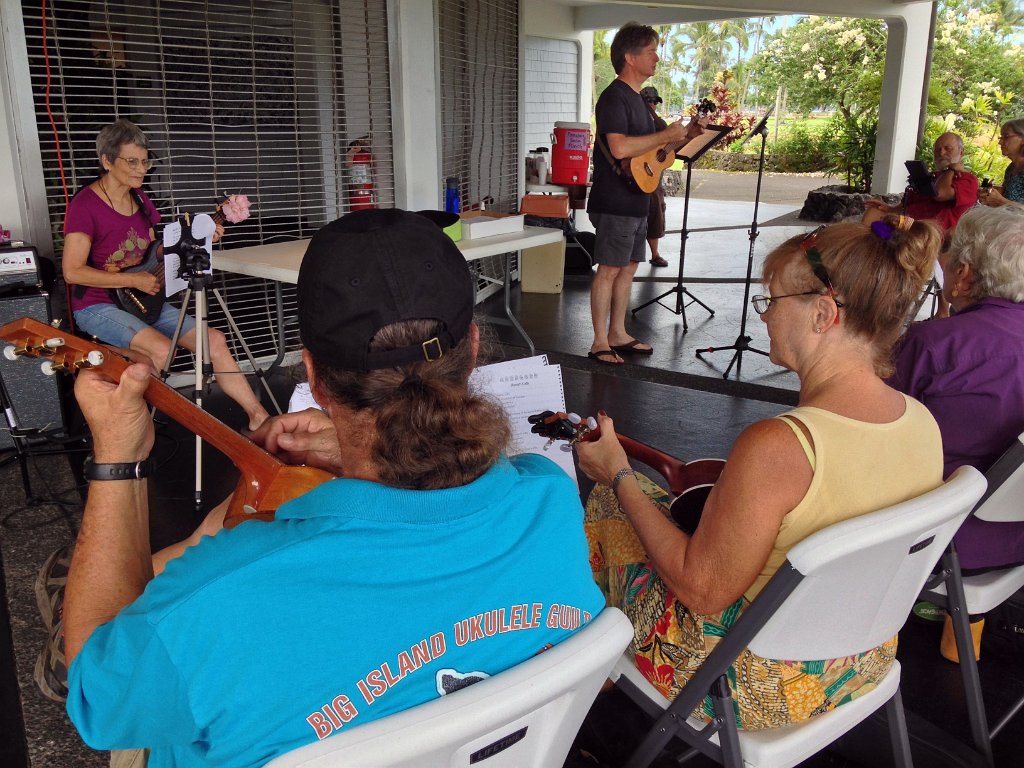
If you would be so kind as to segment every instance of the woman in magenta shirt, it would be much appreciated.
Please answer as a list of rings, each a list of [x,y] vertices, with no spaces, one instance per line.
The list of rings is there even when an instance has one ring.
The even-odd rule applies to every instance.
[[[147,355],[157,369],[164,367],[179,314],[178,309],[166,303],[153,325],[115,306],[107,289],[128,287],[152,295],[163,289],[162,277],[146,271],[124,272],[142,262],[161,216],[141,187],[150,165],[147,139],[142,131],[128,120],[120,119],[102,129],[97,138],[97,152],[103,175],[77,193],[67,208],[65,223],[65,238],[62,262],[64,279],[71,288],[71,306],[77,327],[111,345],[132,349]],[[211,328],[209,332],[210,357],[221,388],[244,409],[250,429],[255,429],[269,416],[241,373],[221,331]],[[195,351],[195,319],[185,316],[178,345]],[[219,239],[220,225],[214,239]]]

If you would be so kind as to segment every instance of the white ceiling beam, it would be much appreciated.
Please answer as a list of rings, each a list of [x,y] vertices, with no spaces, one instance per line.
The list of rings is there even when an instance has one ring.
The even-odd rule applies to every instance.
[[[630,19],[647,24],[668,24],[775,15],[828,15],[885,18],[903,18],[908,8],[918,5],[930,6],[930,2],[918,0],[863,0],[855,4],[842,0],[771,0],[760,4],[745,0],[707,0],[701,3],[668,0],[652,3],[641,0],[622,0],[618,2],[600,2],[575,5],[573,16],[577,31],[617,28]]]

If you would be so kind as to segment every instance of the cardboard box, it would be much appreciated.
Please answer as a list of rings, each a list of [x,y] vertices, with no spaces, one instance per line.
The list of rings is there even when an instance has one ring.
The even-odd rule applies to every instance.
[[[493,211],[479,211],[475,210],[461,213],[463,236],[467,239],[476,239],[498,235],[511,234],[524,231],[524,215],[506,214]]]
[[[562,292],[565,261],[565,239],[557,242],[523,250],[521,257],[521,290],[526,293],[542,293],[557,294]]]
[[[521,201],[520,213],[545,218],[569,218],[569,195],[563,194],[546,195],[542,194],[526,194]]]

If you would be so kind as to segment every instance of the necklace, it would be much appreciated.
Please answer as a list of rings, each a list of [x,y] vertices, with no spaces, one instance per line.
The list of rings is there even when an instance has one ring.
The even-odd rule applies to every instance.
[[[102,180],[97,182],[97,183],[103,193],[104,196],[107,200],[110,206],[115,212],[120,213],[120,212],[116,207],[111,198],[106,190]],[[134,210],[134,205],[131,205],[132,211],[130,211],[129,216]]]

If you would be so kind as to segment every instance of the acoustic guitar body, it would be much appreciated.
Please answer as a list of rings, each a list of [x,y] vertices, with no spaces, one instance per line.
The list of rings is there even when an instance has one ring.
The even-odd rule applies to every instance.
[[[654,192],[660,184],[662,172],[673,164],[675,160],[675,154],[666,151],[666,147],[659,147],[644,154],[630,159],[630,170],[637,187],[642,191],[649,194]]]

